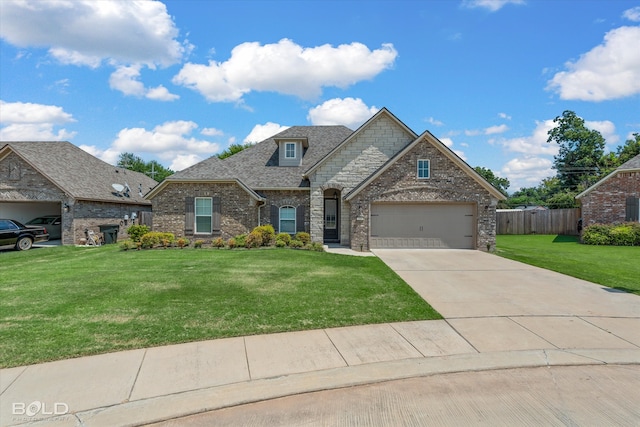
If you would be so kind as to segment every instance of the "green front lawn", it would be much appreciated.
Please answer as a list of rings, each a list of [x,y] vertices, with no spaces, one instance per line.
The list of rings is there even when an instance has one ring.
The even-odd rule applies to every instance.
[[[620,246],[597,246],[580,244],[576,236],[536,235],[498,235],[497,240],[497,254],[501,256],[565,274],[609,287],[634,293],[640,296],[640,247]]]
[[[389,268],[376,257],[356,257],[288,249],[244,250],[184,249],[121,251],[114,244],[98,248],[58,247],[18,252],[0,251],[0,368],[127,349],[225,337],[364,324],[440,318],[438,314]]]

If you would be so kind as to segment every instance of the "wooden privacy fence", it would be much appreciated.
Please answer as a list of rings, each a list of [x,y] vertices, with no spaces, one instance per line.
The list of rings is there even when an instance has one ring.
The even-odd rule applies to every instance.
[[[581,216],[581,211],[578,207],[571,209],[529,210],[497,210],[497,234],[554,234],[575,235],[579,234],[577,226],[578,221]]]

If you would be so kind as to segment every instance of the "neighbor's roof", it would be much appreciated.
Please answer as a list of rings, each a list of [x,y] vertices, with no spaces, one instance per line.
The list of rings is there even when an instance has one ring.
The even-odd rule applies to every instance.
[[[165,182],[183,182],[202,181],[206,182],[239,181],[253,190],[278,189],[291,189],[308,187],[308,183],[303,178],[304,173],[354,132],[343,126],[294,126],[223,160],[214,156],[166,178]],[[303,155],[301,166],[279,166],[279,148],[275,140],[284,139],[299,139],[306,139],[308,146]]]
[[[576,196],[575,197],[576,199],[580,199],[610,179],[614,176],[622,172],[629,172],[640,171],[640,154],[637,155],[620,166],[612,172]]]
[[[15,153],[64,192],[75,199],[114,202],[133,204],[150,204],[143,196],[152,188],[156,186],[157,182],[144,174],[128,170],[111,165],[97,158],[78,147],[66,141],[46,142],[6,142],[0,145],[0,159],[5,158],[11,151]],[[131,190],[128,197],[117,193],[111,185],[115,183],[121,185],[128,184]],[[141,188],[142,195],[138,194]]]

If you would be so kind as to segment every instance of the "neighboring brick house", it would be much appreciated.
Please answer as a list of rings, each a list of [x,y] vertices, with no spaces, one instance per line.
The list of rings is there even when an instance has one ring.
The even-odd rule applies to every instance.
[[[212,157],[169,177],[146,196],[153,202],[153,230],[172,232],[176,235],[209,239],[220,236],[226,239],[263,224],[272,224],[277,232],[309,231],[313,241],[342,244],[356,250],[390,247],[492,249],[495,245],[495,206],[505,197],[448,148],[428,132],[418,136],[384,107],[355,132],[343,126],[299,126],[293,127],[223,160]]]
[[[85,229],[91,229],[99,234],[101,225],[118,224],[121,237],[126,237],[126,226],[131,224],[132,213],[141,217],[151,210],[151,203],[142,196],[158,183],[144,174],[116,167],[100,160],[69,142],[7,142],[0,144],[0,217],[13,219],[24,222],[42,215],[61,215],[62,223],[61,244],[77,244],[85,237]],[[131,187],[116,191],[112,184],[127,185]]]
[[[640,221],[640,156],[639,154],[619,167],[611,173],[581,193],[576,196],[581,205],[583,223],[584,227],[597,223],[601,224],[618,223],[629,221]]]

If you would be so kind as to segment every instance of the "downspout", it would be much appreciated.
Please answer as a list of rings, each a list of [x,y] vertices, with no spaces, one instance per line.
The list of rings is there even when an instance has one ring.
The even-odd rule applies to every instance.
[[[266,205],[266,201],[258,201],[258,226],[261,226],[261,208]]]

